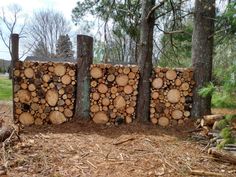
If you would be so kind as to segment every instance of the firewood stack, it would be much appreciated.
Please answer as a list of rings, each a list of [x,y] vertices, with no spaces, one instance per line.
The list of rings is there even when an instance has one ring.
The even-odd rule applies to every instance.
[[[119,124],[123,122],[131,123],[135,116],[136,103],[138,91],[137,92],[139,77],[139,67],[132,65],[128,66],[116,65],[113,66],[109,64],[95,64],[90,67],[91,80],[90,101],[90,115],[95,123],[106,124],[115,123]]]
[[[190,110],[192,106],[192,89],[194,84],[193,77],[193,70],[188,68],[189,69],[180,69],[160,68],[158,67],[153,69],[153,75],[151,81],[152,86],[151,87],[151,92],[150,115],[150,119],[153,124],[158,124],[163,127],[181,124],[190,117]]]
[[[14,94],[15,114],[16,122],[25,125],[29,125],[33,124],[40,125],[49,123],[58,124],[65,122],[72,118],[74,110],[75,93],[76,79],[76,71],[75,64],[65,63],[45,62],[47,63],[37,62],[28,62],[30,61],[22,62],[18,61],[14,70]]]

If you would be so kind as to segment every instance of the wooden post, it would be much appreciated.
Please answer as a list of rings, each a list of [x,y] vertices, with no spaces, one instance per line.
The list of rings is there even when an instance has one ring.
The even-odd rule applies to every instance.
[[[90,101],[89,97],[90,91],[90,74],[89,70],[92,63],[93,57],[93,38],[89,36],[83,35],[77,35],[77,86],[76,97],[75,114],[75,118],[79,118],[86,119],[88,120],[89,116],[89,109]]]
[[[14,96],[15,91],[14,90],[14,78],[13,74],[15,66],[15,64],[19,59],[19,35],[17,34],[12,34],[11,37],[12,50],[11,57],[12,61],[11,59],[11,64],[10,69],[11,67],[9,74],[13,75],[12,76],[12,92],[13,108],[13,120],[15,120],[15,111]]]

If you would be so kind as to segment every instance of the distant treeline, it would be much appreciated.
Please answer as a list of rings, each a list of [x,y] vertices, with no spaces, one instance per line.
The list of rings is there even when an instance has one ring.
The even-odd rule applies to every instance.
[[[0,73],[4,73],[8,72],[8,69],[10,65],[10,61],[8,60],[0,59]]]

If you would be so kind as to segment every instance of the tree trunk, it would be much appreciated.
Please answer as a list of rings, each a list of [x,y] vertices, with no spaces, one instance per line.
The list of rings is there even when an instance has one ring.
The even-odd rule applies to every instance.
[[[90,83],[90,74],[89,70],[92,63],[93,57],[93,38],[89,36],[82,35],[78,35],[77,38],[77,89],[76,98],[75,117],[78,118],[83,118],[88,119],[89,117],[89,109],[90,101],[89,97]]]
[[[149,17],[147,20],[147,18],[150,11],[155,4],[155,0],[143,0],[142,3],[142,13],[140,30],[140,46],[139,50],[138,63],[140,67],[140,74],[139,91],[137,109],[137,117],[139,121],[145,122],[149,120],[150,90],[150,82],[149,80],[151,76],[152,68],[152,63],[153,41],[153,31],[155,20],[153,12]]]
[[[15,90],[14,85],[13,71],[15,67],[16,62],[19,60],[19,34],[12,34],[11,37],[11,42],[12,50],[11,57],[11,61],[9,73],[9,78],[12,79],[12,97],[14,97]],[[13,118],[15,121],[15,104],[13,99],[12,98],[13,102]]]
[[[214,29],[215,7],[215,0],[196,0],[195,3],[194,26],[193,34],[192,39],[192,63],[194,70],[194,79],[196,82],[196,86],[194,90],[193,96],[193,100],[192,117],[200,117],[211,113],[211,96],[204,98],[198,95],[198,90],[211,81],[212,71],[213,49],[213,39]]]

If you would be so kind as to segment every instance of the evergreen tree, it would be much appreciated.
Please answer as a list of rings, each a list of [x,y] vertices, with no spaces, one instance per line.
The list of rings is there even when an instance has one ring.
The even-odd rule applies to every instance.
[[[58,41],[57,39],[56,50],[56,57],[61,58],[73,58],[74,52],[72,49],[72,43],[68,34],[64,35],[60,35]]]
[[[45,46],[45,44],[41,41],[39,41],[35,46],[32,52],[33,57],[34,56],[41,57],[49,57],[50,55],[49,51],[48,50],[47,46]]]

